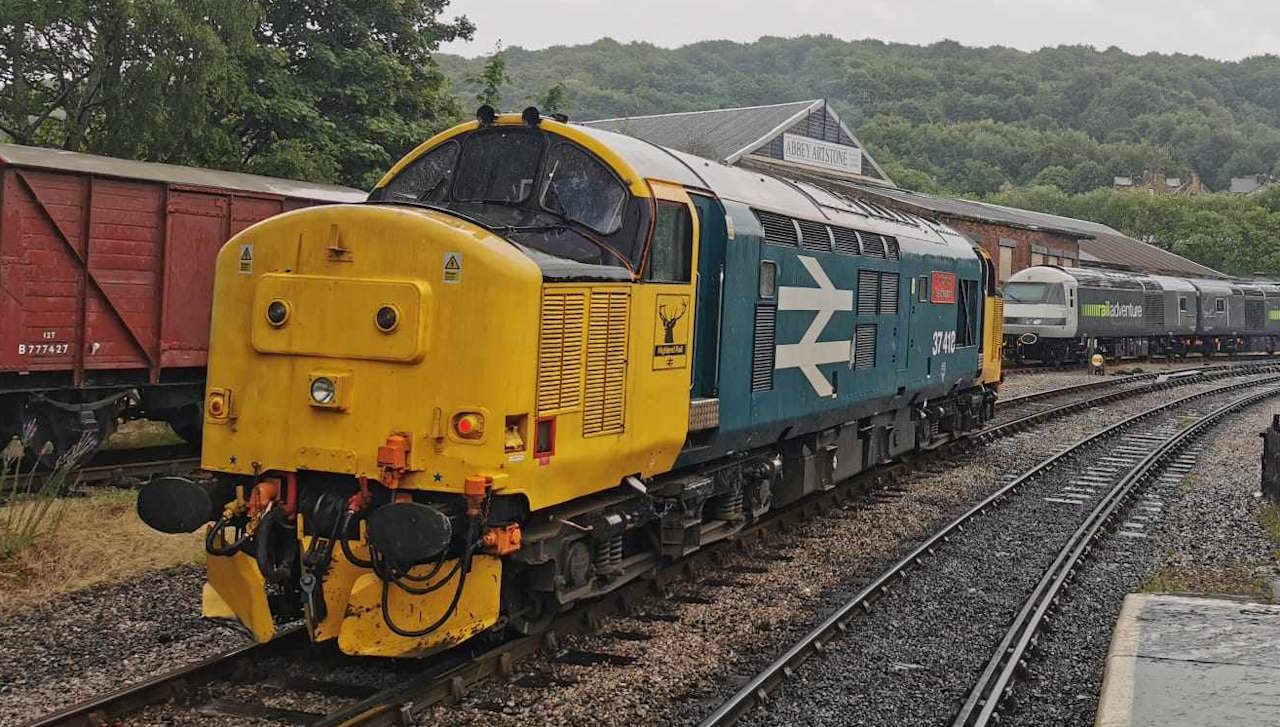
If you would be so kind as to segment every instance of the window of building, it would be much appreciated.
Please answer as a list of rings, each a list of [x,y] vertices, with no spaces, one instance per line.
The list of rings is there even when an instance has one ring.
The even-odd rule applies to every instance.
[[[690,214],[686,205],[675,202],[658,201],[646,279],[653,281],[672,282],[687,282],[691,281],[692,230]]]
[[[1035,253],[1033,252],[1031,256],[1031,265],[1036,266],[1045,265],[1045,260],[1044,255],[1040,253]]]
[[[1006,281],[1011,277],[1013,270],[1013,248],[1002,246],[999,250],[999,281],[1002,283]]]

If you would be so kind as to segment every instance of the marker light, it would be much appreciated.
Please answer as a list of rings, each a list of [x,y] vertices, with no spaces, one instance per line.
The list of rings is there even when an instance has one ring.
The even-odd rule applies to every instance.
[[[326,377],[317,377],[312,382],[310,388],[310,394],[312,401],[317,404],[326,406],[331,404],[335,401],[336,395],[336,385],[332,380]]]
[[[206,400],[205,409],[210,419],[219,421],[224,420],[229,416],[229,391],[222,389],[216,389],[209,392]]]
[[[479,439],[483,437],[484,431],[484,418],[482,414],[476,413],[463,413],[454,416],[454,428],[455,432],[460,438],[467,439]]]

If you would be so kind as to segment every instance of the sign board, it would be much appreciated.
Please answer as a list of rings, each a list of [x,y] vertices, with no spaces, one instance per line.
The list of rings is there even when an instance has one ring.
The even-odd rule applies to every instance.
[[[789,133],[783,133],[783,159],[786,161],[856,174],[862,174],[862,153],[860,148],[825,141]]]
[[[954,273],[933,271],[930,280],[930,302],[937,304],[954,304],[956,300],[956,277]]]

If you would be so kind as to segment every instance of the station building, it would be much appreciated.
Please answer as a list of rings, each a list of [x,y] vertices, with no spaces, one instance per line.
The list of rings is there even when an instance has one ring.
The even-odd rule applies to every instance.
[[[897,187],[824,99],[779,104],[625,117],[582,122],[586,126],[606,129],[732,165],[757,169],[817,184],[873,204],[922,216],[952,226],[980,245],[996,262],[1001,283],[1022,268],[1040,264],[1101,266],[1194,277],[1224,277],[1221,273],[1098,223],[969,200],[919,193]]]

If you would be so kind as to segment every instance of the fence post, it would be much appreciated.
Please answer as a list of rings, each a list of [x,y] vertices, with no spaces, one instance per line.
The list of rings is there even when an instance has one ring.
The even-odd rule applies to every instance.
[[[1274,415],[1271,425],[1259,435],[1264,439],[1261,471],[1262,493],[1264,497],[1275,503],[1280,504],[1280,414]]]

